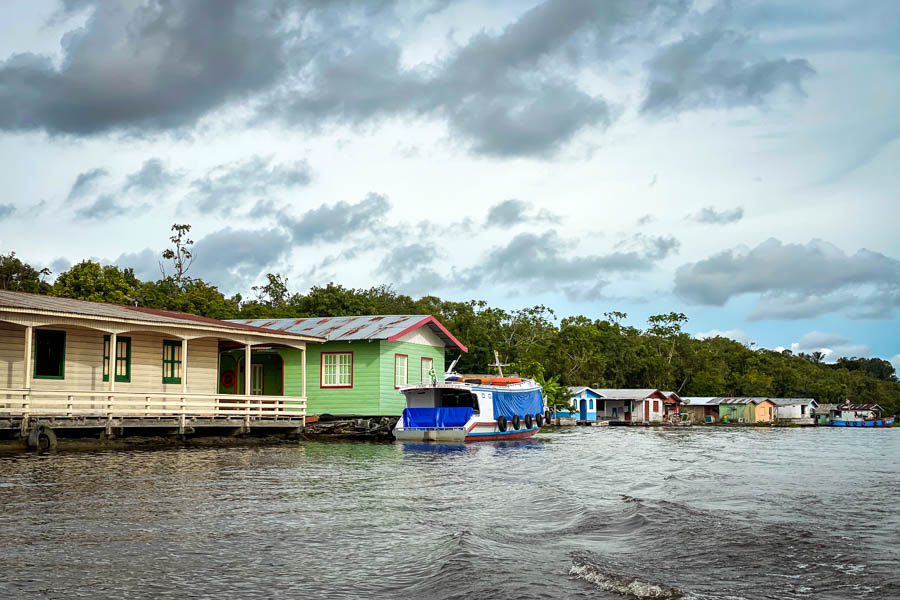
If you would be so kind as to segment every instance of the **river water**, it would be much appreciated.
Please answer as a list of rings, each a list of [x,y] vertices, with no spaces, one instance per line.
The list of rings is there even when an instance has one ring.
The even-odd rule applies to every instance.
[[[900,521],[896,506],[900,484],[900,430],[693,428],[680,429],[630,428],[570,428],[542,434],[530,441],[456,446],[306,442],[293,446],[0,456],[0,595],[4,598],[605,598],[682,597],[709,598],[900,598]]]

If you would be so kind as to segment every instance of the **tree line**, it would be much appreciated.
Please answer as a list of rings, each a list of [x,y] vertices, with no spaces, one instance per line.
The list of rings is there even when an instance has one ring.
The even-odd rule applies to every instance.
[[[0,256],[0,288],[57,296],[186,312],[213,318],[312,317],[388,314],[433,314],[470,349],[458,362],[458,372],[485,372],[495,350],[521,374],[540,378],[551,386],[584,385],[607,388],[655,388],[674,391],[683,396],[813,397],[820,403],[856,402],[880,404],[890,414],[900,413],[900,384],[890,362],[877,358],[841,358],[835,363],[823,363],[820,356],[798,355],[759,348],[754,350],[728,338],[695,339],[684,331],[688,317],[676,312],[650,316],[644,329],[625,324],[626,313],[611,311],[596,319],[581,315],[558,318],[552,309],[542,305],[513,310],[499,309],[479,300],[456,302],[428,296],[415,299],[384,285],[358,290],[332,283],[314,287],[305,294],[290,291],[286,277],[268,273],[265,284],[251,288],[249,299],[239,294],[227,297],[214,285],[186,274],[191,261],[190,246],[183,229],[171,238],[176,249],[163,255],[173,263],[168,270],[161,264],[161,279],[142,282],[131,269],[84,260],[58,275],[52,285],[46,281],[49,271],[35,269],[11,253]]]

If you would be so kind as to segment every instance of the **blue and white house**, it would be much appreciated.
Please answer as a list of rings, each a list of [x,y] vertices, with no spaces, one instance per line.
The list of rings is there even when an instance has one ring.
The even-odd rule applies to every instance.
[[[575,408],[575,412],[563,411],[557,411],[556,416],[563,418],[573,418],[579,421],[597,421],[597,413],[598,401],[604,397],[601,394],[588,386],[569,386],[570,398],[570,402]]]

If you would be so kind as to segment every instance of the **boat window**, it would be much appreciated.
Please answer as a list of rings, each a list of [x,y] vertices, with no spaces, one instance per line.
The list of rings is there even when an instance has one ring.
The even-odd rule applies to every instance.
[[[448,390],[442,390],[441,394],[440,403],[440,407],[472,407],[476,415],[479,413],[479,406],[476,396],[466,391]]]

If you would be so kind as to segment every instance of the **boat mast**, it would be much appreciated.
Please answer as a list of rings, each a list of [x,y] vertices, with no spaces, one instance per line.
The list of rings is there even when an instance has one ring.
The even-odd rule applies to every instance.
[[[487,366],[497,367],[500,377],[504,377],[503,370],[502,372],[502,367],[510,365],[508,363],[501,364],[498,353],[495,349],[494,352],[495,362],[494,364],[490,364]]]

